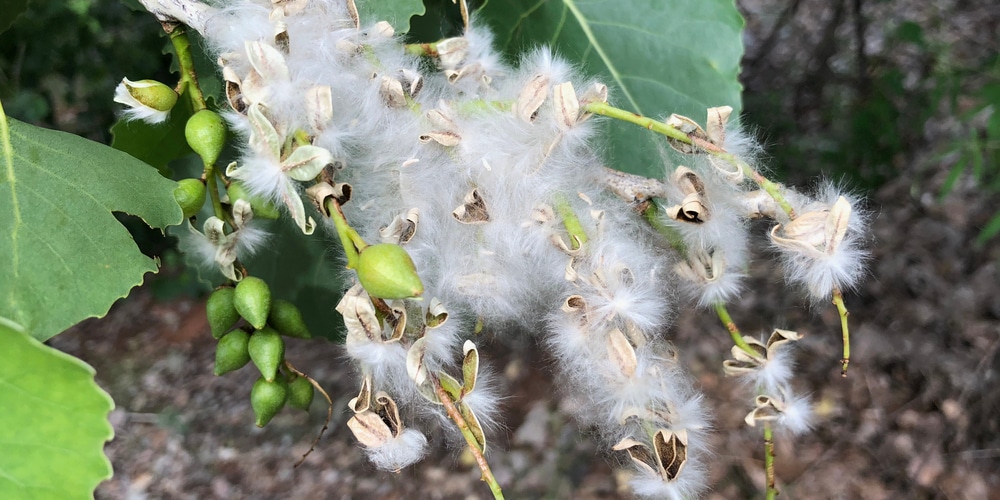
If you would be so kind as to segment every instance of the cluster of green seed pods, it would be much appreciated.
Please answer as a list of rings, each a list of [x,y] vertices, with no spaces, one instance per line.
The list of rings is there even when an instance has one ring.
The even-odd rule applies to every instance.
[[[261,374],[251,390],[251,404],[256,416],[256,425],[263,428],[286,404],[307,411],[314,396],[314,388],[308,379],[283,368],[285,349],[284,336],[309,339],[311,335],[298,308],[288,301],[272,299],[271,292],[266,282],[259,278],[248,275],[234,287],[225,286],[211,293],[206,305],[208,320],[213,337],[217,339],[215,374],[220,376],[239,369],[252,362]],[[247,324],[238,327],[241,319]]]

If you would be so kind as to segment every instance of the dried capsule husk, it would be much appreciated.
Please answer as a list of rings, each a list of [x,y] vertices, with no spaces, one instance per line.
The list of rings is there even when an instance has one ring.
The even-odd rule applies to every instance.
[[[263,377],[258,378],[251,391],[251,405],[254,411],[256,419],[255,423],[258,427],[262,427],[269,423],[273,418],[284,406],[288,398],[289,391],[288,383],[283,376],[272,381],[268,381]]]
[[[295,408],[303,410],[308,412],[314,398],[315,390],[311,382],[306,377],[300,376],[289,382],[288,386],[289,390],[288,399],[288,404]]]
[[[356,269],[359,281],[370,296],[390,300],[411,298],[419,296],[423,293],[424,287],[416,271],[414,263],[403,247],[393,244],[381,243],[365,247],[360,253]]]
[[[284,342],[279,333],[271,327],[265,327],[251,334],[248,344],[248,349],[250,358],[266,380],[271,381],[275,380],[280,366],[283,361],[285,348]]]
[[[280,334],[295,338],[310,339],[312,337],[305,323],[299,308],[290,302],[283,300],[275,300],[272,304],[270,313],[268,319],[268,324],[278,331]]]
[[[221,116],[217,113],[206,108],[197,112],[188,119],[185,128],[185,137],[189,146],[201,157],[205,165],[214,165],[218,159],[225,145],[226,137],[226,126]]]
[[[233,299],[233,304],[239,315],[245,319],[256,329],[262,329],[266,323],[272,303],[271,292],[267,284],[260,278],[249,276],[243,279],[235,288]]]
[[[215,375],[219,376],[239,369],[246,365],[251,360],[248,349],[248,345],[251,335],[247,332],[241,329],[236,329],[224,335],[219,341],[216,348],[215,366],[214,371]]]
[[[182,209],[185,218],[190,218],[196,215],[204,204],[206,196],[206,191],[205,184],[199,179],[190,178],[178,181],[178,186],[173,192],[175,200]]]
[[[273,203],[261,197],[251,195],[240,182],[232,182],[227,188],[227,193],[230,204],[234,204],[239,200],[244,200],[249,203],[252,209],[254,217],[265,219],[274,220],[280,218],[280,211]]]
[[[206,311],[209,325],[213,337],[219,339],[235,325],[240,320],[240,315],[234,305],[234,300],[235,290],[231,287],[223,287],[213,292],[209,297],[206,303]]]

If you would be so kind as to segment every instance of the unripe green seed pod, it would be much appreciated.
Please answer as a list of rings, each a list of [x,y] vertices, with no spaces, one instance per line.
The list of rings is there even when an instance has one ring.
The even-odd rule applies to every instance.
[[[304,321],[300,311],[295,305],[290,302],[283,300],[274,300],[272,304],[270,313],[268,319],[268,323],[277,330],[280,334],[296,338],[309,339],[312,337]]]
[[[234,290],[233,303],[236,311],[256,329],[263,328],[269,315],[272,301],[270,287],[261,279],[256,277],[248,276],[238,283]]]
[[[178,95],[173,89],[162,83],[155,80],[146,79],[133,82],[126,79],[122,81],[129,95],[144,106],[161,112],[170,111],[175,105],[178,99]]]
[[[231,204],[235,204],[236,201],[242,199],[250,203],[254,216],[260,218],[274,220],[280,218],[280,212],[274,204],[267,200],[260,197],[249,194],[240,182],[232,182],[227,189],[227,193]]]
[[[263,377],[269,381],[273,381],[284,358],[285,345],[279,333],[271,327],[265,327],[262,329],[258,330],[251,335],[248,345],[248,349],[251,360],[261,373]]]
[[[251,391],[251,405],[254,411],[256,418],[255,424],[259,427],[263,427],[282,409],[288,397],[288,384],[284,377],[280,377],[272,381],[267,381],[264,377],[260,377],[255,383]]]
[[[308,412],[314,397],[315,392],[313,386],[307,378],[300,376],[288,383],[289,390],[288,403],[292,407],[303,410]]]
[[[178,186],[174,191],[174,197],[178,204],[182,209],[185,218],[190,218],[197,214],[200,210],[204,203],[206,195],[206,188],[204,183],[198,179],[189,178],[179,181]]]
[[[214,372],[216,376],[220,376],[226,373],[240,369],[250,361],[250,357],[248,349],[248,345],[251,335],[242,329],[236,329],[221,337],[217,345]]]
[[[399,245],[383,243],[368,246],[360,252],[356,269],[358,278],[362,285],[370,296],[385,299],[400,299],[416,297],[423,293],[423,285],[415,269],[415,265],[406,251]]]
[[[226,140],[226,127],[220,115],[212,110],[204,109],[197,112],[188,119],[185,129],[185,136],[189,146],[200,156],[206,165],[214,165],[222,151]]]
[[[213,292],[209,297],[206,303],[206,310],[208,321],[213,338],[219,339],[237,323],[240,317],[239,313],[234,306],[234,298],[235,292],[232,287],[224,287]]]

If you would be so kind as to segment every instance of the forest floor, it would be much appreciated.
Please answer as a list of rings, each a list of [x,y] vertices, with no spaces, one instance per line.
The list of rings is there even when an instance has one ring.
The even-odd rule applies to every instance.
[[[851,312],[852,358],[848,378],[840,377],[841,338],[836,311],[829,305],[810,306],[784,288],[780,274],[763,259],[752,270],[747,298],[730,309],[744,332],[765,333],[777,326],[801,332],[797,388],[811,394],[816,406],[815,430],[803,436],[777,438],[777,477],[782,499],[1000,498],[1000,237],[984,244],[974,243],[981,227],[1000,207],[997,198],[963,178],[947,198],[937,196],[948,171],[944,163],[927,170],[927,161],[898,166],[898,175],[869,195],[869,207],[874,214],[871,277],[847,299]],[[98,381],[117,402],[111,417],[116,437],[106,447],[116,475],[97,489],[97,498],[466,499],[490,496],[472,459],[455,443],[431,434],[431,457],[396,474],[375,471],[346,427],[348,399],[357,393],[357,381],[339,346],[323,341],[290,341],[286,358],[318,380],[335,400],[331,426],[303,465],[294,467],[323,425],[327,407],[315,402],[310,413],[285,410],[264,429],[255,428],[247,394],[257,374],[249,367],[223,377],[213,376],[214,341],[209,334],[202,301],[191,297],[159,302],[147,285],[114,306],[106,318],[85,321],[50,344],[95,366]],[[613,466],[621,457],[607,455],[570,417],[578,403],[560,393],[549,368],[552,362],[527,339],[521,347],[499,346],[488,354],[505,381],[504,428],[491,436],[490,464],[509,498],[628,498],[627,477]],[[715,410],[710,498],[727,499],[757,497],[764,487],[762,435],[742,422],[749,409],[748,394],[739,383],[722,375],[721,363],[729,351],[729,337],[712,313],[683,310],[671,332],[686,364]],[[929,157],[933,145],[911,157]]]

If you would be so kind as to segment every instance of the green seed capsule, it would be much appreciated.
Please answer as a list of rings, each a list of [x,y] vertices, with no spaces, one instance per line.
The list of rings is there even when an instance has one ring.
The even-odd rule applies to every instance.
[[[255,383],[251,391],[251,405],[254,411],[256,418],[255,422],[258,427],[262,427],[269,423],[272,419],[283,407],[288,397],[289,390],[287,382],[283,376],[272,381],[268,381],[263,377],[259,378]]]
[[[273,381],[277,375],[278,369],[283,361],[285,348],[284,343],[279,333],[271,327],[267,327],[258,330],[251,335],[248,345],[249,356],[264,378],[269,381]]]
[[[314,397],[315,392],[313,386],[307,378],[300,376],[288,383],[289,390],[288,403],[292,407],[303,410],[308,412]]]
[[[235,292],[232,287],[225,287],[217,290],[210,295],[206,303],[206,311],[209,325],[214,338],[219,339],[237,323],[240,317],[234,305],[234,298]]]
[[[360,252],[356,268],[358,279],[369,295],[384,299],[400,299],[416,297],[423,293],[423,285],[415,269],[415,265],[406,251],[399,245],[383,243],[368,246]]]
[[[306,339],[310,339],[312,337],[304,321],[300,311],[295,305],[290,302],[283,300],[275,300],[272,304],[270,313],[268,319],[268,323],[276,329],[281,334],[291,337]]]
[[[263,328],[269,315],[272,301],[270,288],[261,278],[249,276],[243,279],[235,288],[233,299],[233,304],[238,313],[256,329]]]
[[[227,193],[231,204],[235,204],[236,201],[242,199],[250,203],[252,209],[255,217],[272,220],[280,218],[280,212],[274,204],[264,198],[250,195],[245,188],[240,182],[232,182],[227,189]]]
[[[178,95],[172,88],[158,81],[147,79],[133,82],[124,78],[123,83],[129,95],[144,106],[159,111],[170,111],[175,105],[178,99]]]
[[[197,214],[200,210],[204,203],[206,195],[206,189],[205,184],[198,179],[189,178],[179,181],[178,186],[173,192],[175,200],[182,209],[185,218],[190,218]]]
[[[219,114],[206,108],[197,112],[188,119],[185,129],[185,136],[189,145],[202,159],[206,165],[214,165],[222,151],[226,140],[226,127],[223,120]]]
[[[224,335],[219,341],[216,348],[215,368],[214,371],[216,377],[239,369],[246,365],[251,359],[248,350],[248,345],[251,335],[242,329],[237,329]]]

